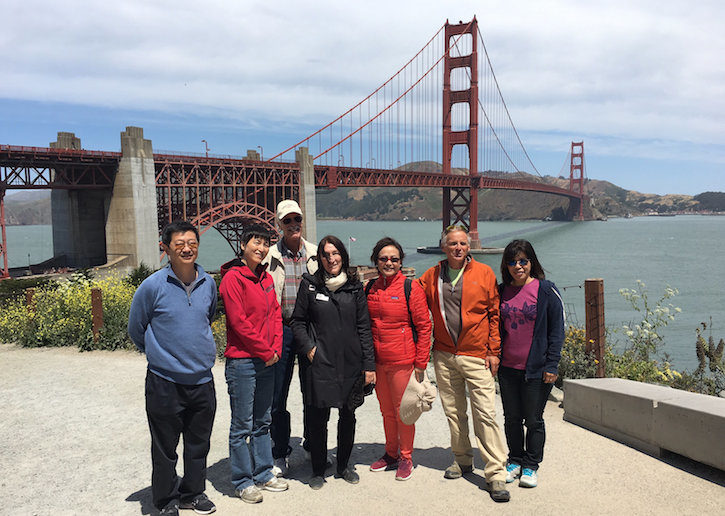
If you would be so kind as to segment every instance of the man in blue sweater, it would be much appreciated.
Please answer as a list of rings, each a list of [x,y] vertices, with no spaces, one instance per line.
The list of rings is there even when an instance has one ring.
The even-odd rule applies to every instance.
[[[135,345],[146,354],[148,365],[145,387],[147,416],[151,435],[152,475],[152,500],[162,515],[178,515],[179,508],[193,509],[200,514],[209,514],[215,511],[215,506],[205,495],[206,463],[216,406],[215,389],[211,370],[215,360],[216,348],[210,325],[216,309],[217,289],[214,280],[195,262],[198,256],[199,232],[194,226],[185,221],[170,223],[162,233],[162,245],[169,258],[169,265],[150,276],[140,285],[133,298],[129,315],[128,332]],[[182,433],[184,437],[184,475],[181,479],[176,475],[177,446]]]

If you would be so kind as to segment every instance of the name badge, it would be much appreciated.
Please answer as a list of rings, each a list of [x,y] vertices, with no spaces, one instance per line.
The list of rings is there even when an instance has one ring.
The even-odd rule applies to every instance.
[[[399,297],[397,296],[391,296],[391,300],[399,300]]]
[[[316,300],[325,301],[329,301],[329,297],[326,295],[321,293],[317,293],[316,296]]]

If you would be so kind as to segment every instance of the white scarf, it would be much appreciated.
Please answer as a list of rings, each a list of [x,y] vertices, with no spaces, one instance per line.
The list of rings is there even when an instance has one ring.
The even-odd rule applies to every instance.
[[[335,292],[337,290],[346,283],[348,279],[347,274],[342,270],[337,276],[329,276],[325,273],[325,285],[331,292]]]

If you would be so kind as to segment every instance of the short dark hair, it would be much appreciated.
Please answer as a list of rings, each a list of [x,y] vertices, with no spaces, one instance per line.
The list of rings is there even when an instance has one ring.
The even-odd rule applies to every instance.
[[[183,220],[181,221],[173,221],[164,228],[162,232],[162,243],[168,247],[171,243],[171,239],[174,233],[183,233],[191,231],[195,234],[197,241],[200,241],[200,237],[198,229],[187,221]]]
[[[375,245],[372,252],[370,259],[375,267],[380,251],[385,247],[390,246],[394,246],[398,250],[400,259],[401,267],[405,254],[401,246],[395,239],[386,236],[379,240]]]
[[[350,268],[349,254],[342,241],[337,237],[333,235],[327,235],[321,239],[318,245],[317,256],[318,262],[320,265],[317,272],[321,278],[324,278],[324,267],[322,264],[322,260],[326,253],[325,253],[324,248],[327,243],[331,244],[339,251],[342,261],[342,267],[341,271],[345,271],[350,281],[357,281],[357,270]]]
[[[257,223],[255,223],[247,226],[243,229],[241,237],[241,241],[245,246],[252,238],[261,238],[265,240],[269,244],[271,240],[270,232],[269,229],[262,225]]]
[[[502,256],[501,267],[502,283],[509,286],[513,281],[511,274],[509,273],[507,263],[512,260],[520,253],[524,254],[531,263],[531,277],[541,280],[545,279],[545,273],[537,257],[533,247],[529,241],[521,239],[517,239],[510,242],[505,248]]]

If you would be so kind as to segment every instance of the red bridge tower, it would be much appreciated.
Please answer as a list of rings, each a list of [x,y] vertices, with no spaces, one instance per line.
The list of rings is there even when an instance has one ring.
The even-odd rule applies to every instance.
[[[443,188],[442,220],[443,218],[443,229],[452,224],[461,224],[470,229],[471,248],[480,248],[481,244],[477,228],[478,170],[478,84],[477,21],[475,17],[470,23],[453,25],[445,23],[445,34],[446,52],[444,58],[444,78],[442,99],[443,111],[443,131],[442,168],[444,174],[451,174],[452,149],[456,145],[464,145],[468,147],[469,175],[472,179],[470,188]],[[451,126],[451,119],[453,104],[464,103],[469,105],[469,126],[467,130],[452,131]],[[462,34],[470,34],[471,54],[451,56],[451,39]],[[457,68],[468,68],[469,89],[451,91],[451,72]]]

